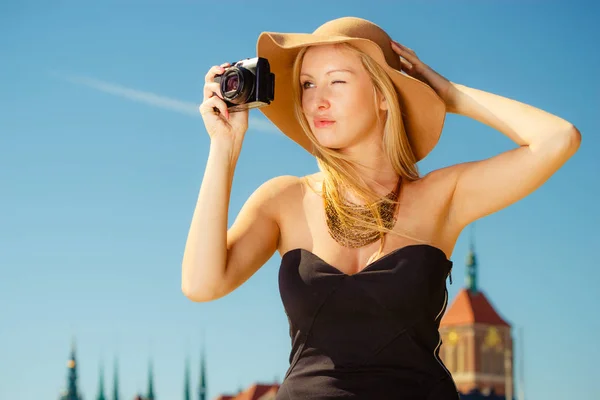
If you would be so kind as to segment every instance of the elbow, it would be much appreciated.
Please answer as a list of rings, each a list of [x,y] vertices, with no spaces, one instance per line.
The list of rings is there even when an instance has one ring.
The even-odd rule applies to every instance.
[[[581,133],[574,125],[570,125],[566,130],[563,130],[559,136],[562,140],[562,149],[568,159],[575,154],[579,148],[581,143]]]
[[[561,128],[550,135],[548,135],[546,139],[541,142],[540,148],[543,147],[550,150],[552,154],[561,159],[566,160],[576,153],[580,146],[581,140],[581,135],[578,129],[573,125],[569,123],[568,125]]]
[[[203,268],[200,266],[182,262],[181,291],[185,297],[194,302],[207,302],[216,300],[226,295],[223,275],[219,274],[211,274],[200,270],[207,269],[209,273],[212,268]]]
[[[181,284],[181,291],[185,297],[193,302],[207,302],[211,301],[215,299],[212,292],[203,288],[198,287],[198,285],[193,285],[190,283],[190,279],[183,276]]]
[[[181,289],[185,297],[193,302],[199,303],[203,302],[207,302],[211,301],[215,299],[214,296],[209,296],[209,293],[200,291],[193,291],[188,288],[187,286],[183,281]]]
[[[198,302],[198,296],[190,290],[189,285],[187,284],[185,279],[183,279],[181,283],[181,290],[184,296],[188,299],[193,301],[194,302]]]
[[[573,154],[579,149],[581,142],[581,134],[579,130],[573,125],[572,125],[568,132],[569,144],[569,148],[570,147]]]

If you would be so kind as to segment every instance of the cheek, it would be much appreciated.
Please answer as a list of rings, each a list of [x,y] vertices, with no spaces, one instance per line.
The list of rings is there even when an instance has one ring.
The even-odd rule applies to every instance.
[[[370,92],[363,87],[355,86],[349,87],[337,97],[337,102],[345,112],[346,115],[363,117],[365,113],[370,113],[373,107],[370,95]]]
[[[312,121],[312,117],[309,115],[311,114],[309,109],[308,104],[303,101],[301,105],[302,107],[302,112],[306,120],[306,121],[311,128],[311,130],[313,125]]]
[[[374,117],[373,103],[368,95],[362,93],[354,93],[340,100],[340,104],[343,104],[344,115],[356,122],[357,125],[362,125],[369,124]]]
[[[307,111],[308,101],[307,95],[303,94],[301,96],[301,103],[302,109],[305,113]]]
[[[311,108],[310,96],[304,95],[303,95],[301,99],[301,104],[302,110],[304,114],[309,122],[310,124],[311,118],[308,118],[309,114],[310,116]]]

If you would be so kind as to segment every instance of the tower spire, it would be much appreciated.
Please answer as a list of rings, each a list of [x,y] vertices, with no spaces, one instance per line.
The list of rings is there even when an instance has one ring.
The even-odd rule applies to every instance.
[[[153,383],[153,377],[152,360],[149,361],[148,380],[148,391],[146,400],[155,400],[154,394]]]
[[[206,350],[204,344],[204,334],[203,337],[201,360],[200,373],[199,386],[199,400],[207,400],[206,377],[206,369],[205,360]]]
[[[118,368],[117,359],[115,356],[114,362],[114,366],[113,385],[113,400],[119,400],[119,396],[118,377]]]
[[[81,400],[77,385],[77,374],[76,351],[75,339],[73,336],[71,344],[71,354],[69,359],[67,363],[68,371],[67,391],[61,396],[61,400]]]
[[[184,400],[191,400],[190,379],[190,365],[189,356],[186,356],[185,369],[185,373],[184,380],[185,378],[184,385]]]
[[[99,389],[97,397],[97,400],[107,400],[105,395],[104,388],[104,371],[103,364],[100,365],[99,380]]]
[[[466,262],[466,274],[465,285],[467,290],[472,293],[477,293],[477,261],[474,248],[474,223],[471,228],[470,247],[467,257]]]

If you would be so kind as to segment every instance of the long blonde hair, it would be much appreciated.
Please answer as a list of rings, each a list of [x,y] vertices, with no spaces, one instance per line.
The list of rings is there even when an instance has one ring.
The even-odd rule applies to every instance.
[[[382,252],[385,234],[394,232],[384,226],[378,207],[382,202],[397,204],[399,202],[381,196],[369,187],[357,171],[355,160],[337,150],[328,148],[320,145],[310,128],[302,109],[302,89],[300,83],[301,68],[305,53],[309,47],[305,47],[297,54],[293,67],[294,112],[305,133],[312,143],[319,170],[323,173],[324,199],[332,206],[339,216],[340,222],[346,226],[353,225],[378,231],[381,239],[379,253]],[[368,73],[373,84],[374,102],[378,105],[378,93],[384,96],[388,106],[382,143],[384,154],[403,181],[413,181],[420,178],[416,162],[416,158],[405,131],[401,110],[395,87],[388,75],[371,57],[348,43],[343,43],[335,45],[350,51],[360,57],[362,64]],[[341,192],[342,188],[350,189],[362,200],[370,211],[370,217],[361,217],[357,214],[352,212],[352,208],[342,199]]]

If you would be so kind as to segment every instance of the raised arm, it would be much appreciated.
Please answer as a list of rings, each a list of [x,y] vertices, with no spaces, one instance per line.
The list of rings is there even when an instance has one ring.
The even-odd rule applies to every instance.
[[[224,73],[226,64],[212,67],[205,76],[204,99],[199,109],[210,137],[210,151],[203,179],[188,234],[182,262],[182,278],[181,287],[184,294],[193,301],[209,301],[222,296],[236,288],[261,266],[273,253],[276,247],[279,235],[279,231],[275,215],[270,212],[270,201],[280,180],[276,178],[266,183],[254,193],[245,205],[232,228],[227,232],[228,213],[232,180],[248,124],[248,110],[230,113],[222,97],[219,83],[214,81],[215,75]]]
[[[529,105],[494,94],[453,83],[422,62],[413,50],[392,40],[391,46],[401,58],[402,70],[411,76],[429,85],[443,99],[449,112],[470,117],[503,133],[516,143],[519,147],[485,160],[460,164],[439,170],[454,181],[454,189],[449,209],[448,219],[451,229],[459,231],[471,222],[497,211],[523,198],[538,188],[570,158],[578,150],[581,140],[580,133],[573,124],[561,118]]]
[[[551,177],[578,149],[581,139],[579,131],[569,122],[561,118],[529,105],[497,95],[461,85],[452,84],[456,89],[456,94],[453,111],[458,114],[470,117],[498,130],[514,141],[519,147],[502,153],[489,159],[461,164],[451,167],[455,181],[455,188],[449,212],[449,221],[460,229],[477,219],[502,209],[532,193]]]

